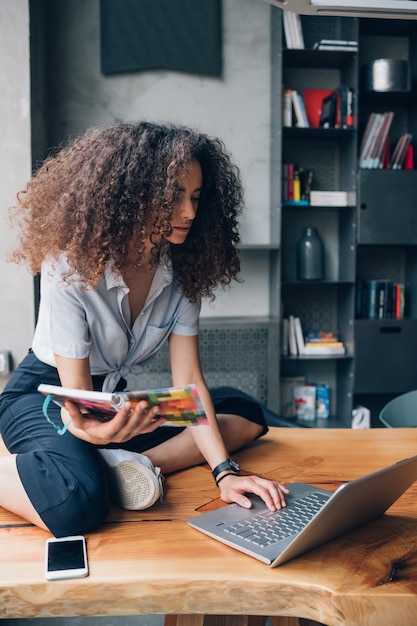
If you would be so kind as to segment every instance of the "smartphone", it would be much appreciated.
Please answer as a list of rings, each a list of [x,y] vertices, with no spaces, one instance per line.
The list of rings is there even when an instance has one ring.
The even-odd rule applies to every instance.
[[[88,566],[86,546],[86,541],[84,536],[78,535],[59,538],[50,538],[46,540],[45,563],[45,577],[49,580],[54,580],[84,577],[88,575]]]

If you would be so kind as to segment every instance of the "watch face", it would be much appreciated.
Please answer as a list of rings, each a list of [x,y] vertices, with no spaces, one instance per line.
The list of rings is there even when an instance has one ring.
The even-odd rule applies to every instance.
[[[232,459],[230,459],[231,470],[232,468],[234,471],[238,472],[240,471],[240,467],[238,463]]]

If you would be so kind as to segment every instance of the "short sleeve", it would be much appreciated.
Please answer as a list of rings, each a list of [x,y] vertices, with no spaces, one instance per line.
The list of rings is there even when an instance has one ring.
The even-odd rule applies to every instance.
[[[53,365],[54,361],[53,355],[54,353],[67,358],[85,358],[89,356],[90,344],[89,332],[85,314],[85,309],[80,297],[81,289],[77,282],[67,283],[61,278],[65,271],[61,262],[54,263],[44,262],[41,277],[41,295],[38,319],[33,342],[33,348],[36,355],[42,360]]]
[[[184,298],[182,308],[174,326],[172,332],[179,335],[189,336],[198,335],[199,331],[199,319],[201,307],[201,300],[195,303],[191,303],[188,299]]]

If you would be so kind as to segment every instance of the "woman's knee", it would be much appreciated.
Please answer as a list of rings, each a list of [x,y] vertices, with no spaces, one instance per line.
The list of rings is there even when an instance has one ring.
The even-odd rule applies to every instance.
[[[57,506],[41,513],[41,517],[53,535],[59,537],[77,534],[84,534],[92,531],[102,525],[109,511],[109,504],[107,496],[103,491],[98,489],[93,493],[80,485],[77,489],[73,490],[69,498],[61,503]]]
[[[106,481],[104,471],[98,458],[87,464],[86,459],[76,458],[72,460],[60,458],[56,453],[48,453],[44,451],[38,451],[27,454],[17,454],[17,463],[20,479],[33,505],[45,524],[55,536],[62,536],[87,533],[102,524],[109,511],[109,504]]]

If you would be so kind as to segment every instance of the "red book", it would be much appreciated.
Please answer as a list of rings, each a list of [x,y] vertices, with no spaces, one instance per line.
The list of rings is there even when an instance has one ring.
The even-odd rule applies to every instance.
[[[402,284],[395,284],[394,314],[395,319],[402,319],[404,314],[404,289]]]
[[[288,164],[288,200],[293,202],[294,198],[294,164]]]
[[[414,153],[413,146],[409,145],[406,152],[403,169],[408,170],[413,170],[414,168]]]

